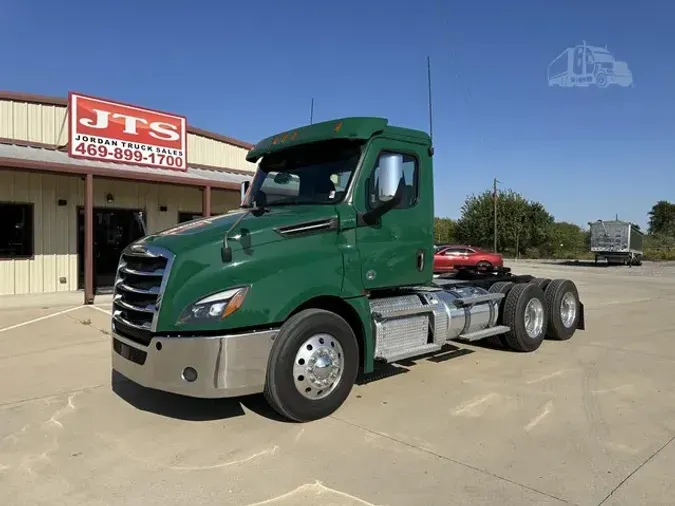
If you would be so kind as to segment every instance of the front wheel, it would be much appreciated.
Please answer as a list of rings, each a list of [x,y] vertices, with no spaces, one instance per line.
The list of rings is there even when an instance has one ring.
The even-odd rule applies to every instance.
[[[308,309],[295,314],[284,323],[276,337],[269,358],[264,396],[271,407],[285,417],[298,422],[306,422],[326,417],[336,411],[348,397],[358,374],[359,356],[358,344],[353,331],[347,322],[337,314],[319,309]]]

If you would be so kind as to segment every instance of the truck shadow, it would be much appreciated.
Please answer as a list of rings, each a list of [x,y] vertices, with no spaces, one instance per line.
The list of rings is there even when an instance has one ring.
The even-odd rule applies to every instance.
[[[366,375],[361,375],[357,378],[356,385],[365,385],[377,381],[383,380],[390,377],[410,372],[410,368],[421,361],[426,361],[436,363],[440,363],[474,353],[474,350],[461,348],[451,344],[445,344],[441,350],[422,355],[409,359],[401,360],[395,363],[390,364],[382,363],[377,363],[373,372]]]
[[[187,421],[205,421],[224,420],[246,415],[245,408],[261,416],[275,421],[289,422],[271,409],[262,395],[253,395],[230,399],[206,399],[194,398],[147,388],[139,385],[113,370],[111,382],[113,392],[120,398],[137,409],[169,418]]]

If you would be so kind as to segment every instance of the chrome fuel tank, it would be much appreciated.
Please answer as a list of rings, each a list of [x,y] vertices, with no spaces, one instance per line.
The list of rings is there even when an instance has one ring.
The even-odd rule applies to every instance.
[[[455,339],[461,335],[493,327],[497,324],[499,313],[499,300],[481,301],[471,305],[470,300],[490,293],[482,288],[471,286],[466,286],[446,290],[436,291],[426,294],[432,305],[434,299],[443,306],[448,318],[448,322],[445,340]]]

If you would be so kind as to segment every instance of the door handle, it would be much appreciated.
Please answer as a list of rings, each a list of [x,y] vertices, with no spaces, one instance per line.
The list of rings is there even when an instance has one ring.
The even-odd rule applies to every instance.
[[[417,253],[417,268],[419,272],[423,271],[425,262],[424,261],[424,250],[420,249]]]

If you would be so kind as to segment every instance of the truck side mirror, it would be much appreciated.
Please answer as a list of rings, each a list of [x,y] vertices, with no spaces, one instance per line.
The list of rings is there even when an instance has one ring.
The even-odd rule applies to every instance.
[[[379,172],[377,198],[379,205],[364,214],[363,219],[366,224],[371,225],[376,224],[381,218],[385,214],[398,205],[403,197],[403,191],[405,187],[405,183],[403,177],[403,159],[402,155],[394,154],[385,154],[380,156],[379,163]]]
[[[240,204],[243,204],[245,198],[248,191],[250,185],[250,181],[246,180],[241,183],[240,188]]]
[[[379,171],[378,200],[382,203],[388,202],[396,197],[398,188],[403,174],[403,157],[399,154],[384,154],[380,156]]]

